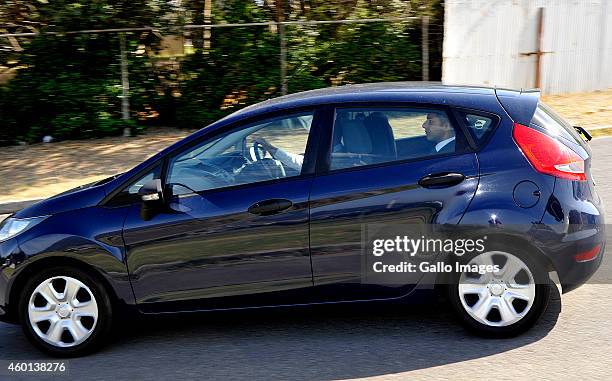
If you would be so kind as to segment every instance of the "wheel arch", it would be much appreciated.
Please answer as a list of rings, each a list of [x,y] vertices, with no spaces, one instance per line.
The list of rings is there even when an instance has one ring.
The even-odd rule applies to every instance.
[[[551,259],[540,249],[532,242],[524,237],[524,235],[514,234],[506,232],[496,232],[492,233],[487,233],[487,243],[485,252],[496,250],[509,251],[511,255],[513,252],[508,250],[508,247],[514,248],[518,247],[524,252],[526,252],[545,269],[549,272],[557,271]],[[436,280],[436,289],[439,289],[449,282],[450,273],[438,273]],[[462,258],[450,255],[444,261],[448,263],[454,263],[456,258]]]
[[[550,258],[535,244],[531,241],[525,238],[524,234],[510,234],[501,232],[499,233],[487,234],[488,239],[491,250],[495,250],[499,246],[509,246],[513,248],[519,248],[528,253],[528,254],[548,271],[556,271],[556,268]]]
[[[112,304],[113,308],[118,307],[122,308],[124,306],[115,289],[101,272],[93,266],[81,260],[71,257],[51,256],[36,260],[28,264],[21,270],[13,281],[9,291],[8,306],[9,321],[17,322],[19,319],[19,300],[23,292],[24,287],[33,274],[48,268],[62,266],[70,267],[85,272],[99,282],[108,294]]]

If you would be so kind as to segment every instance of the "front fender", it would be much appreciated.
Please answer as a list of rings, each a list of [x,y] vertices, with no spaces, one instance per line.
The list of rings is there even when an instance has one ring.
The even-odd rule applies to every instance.
[[[109,208],[94,207],[63,213],[49,217],[11,243],[0,246],[2,261],[0,269],[0,305],[9,311],[14,310],[16,300],[27,280],[32,273],[51,266],[73,266],[89,272],[98,278],[120,303],[127,305],[135,305],[135,300],[131,287],[125,259],[125,251],[122,236],[122,227],[125,215],[123,208]]]

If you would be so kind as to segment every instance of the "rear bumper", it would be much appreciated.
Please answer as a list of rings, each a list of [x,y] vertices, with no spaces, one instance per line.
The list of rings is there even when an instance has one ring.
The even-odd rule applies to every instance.
[[[593,242],[592,240],[585,243],[592,248],[601,245],[598,255],[593,260],[582,262],[578,262],[574,259],[574,255],[578,252],[585,252],[583,251],[574,251],[570,257],[563,261],[563,263],[558,263],[555,265],[560,282],[564,293],[574,290],[587,282],[595,273],[601,265],[605,252],[605,237],[600,241]]]
[[[592,181],[580,182],[557,179],[553,196],[548,200],[546,211],[542,219],[540,241],[538,245],[542,248],[556,270],[564,293],[572,290],[589,281],[601,265],[604,258],[606,245],[606,230],[603,204],[596,192]]]

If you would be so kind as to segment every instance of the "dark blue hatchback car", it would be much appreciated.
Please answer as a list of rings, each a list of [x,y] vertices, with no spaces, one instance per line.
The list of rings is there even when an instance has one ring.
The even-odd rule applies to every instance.
[[[316,90],[273,99],[241,110],[172,145],[126,173],[55,196],[20,211],[3,222],[0,231],[0,319],[22,324],[25,334],[38,348],[57,356],[76,356],[90,351],[102,344],[124,310],[145,314],[351,302],[409,301],[416,296],[443,293],[468,329],[493,337],[517,335],[532,326],[546,309],[550,293],[549,272],[556,271],[565,293],[587,281],[601,263],[605,245],[603,208],[590,173],[591,155],[583,130],[573,128],[539,100],[539,92],[399,83],[383,83]],[[437,253],[440,266],[429,260],[420,262],[417,271],[402,271],[410,265],[382,263],[367,250],[372,225],[388,233],[402,226],[427,227],[423,231],[450,230],[475,237],[480,233],[487,241],[480,251],[461,256]],[[490,273],[471,269],[470,265],[495,267]],[[384,242],[387,252],[403,238]],[[450,264],[454,271],[440,271]]]

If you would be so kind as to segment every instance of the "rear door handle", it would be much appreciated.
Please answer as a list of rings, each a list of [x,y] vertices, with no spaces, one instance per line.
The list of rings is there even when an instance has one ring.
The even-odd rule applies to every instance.
[[[419,180],[418,184],[423,187],[428,188],[441,188],[453,186],[458,184],[462,182],[465,178],[464,174],[456,173],[450,173],[446,172],[444,173],[439,173],[425,176]]]
[[[271,199],[269,200],[261,201],[256,203],[249,207],[248,212],[252,214],[261,215],[263,216],[268,215],[272,215],[283,211],[291,207],[293,204],[290,200],[284,199]]]

